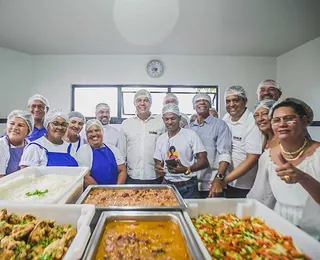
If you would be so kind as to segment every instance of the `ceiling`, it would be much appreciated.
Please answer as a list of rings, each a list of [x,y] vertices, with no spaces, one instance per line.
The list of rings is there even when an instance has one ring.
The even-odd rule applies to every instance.
[[[276,57],[320,36],[320,0],[165,0],[56,0],[52,1],[36,0],[0,0],[0,47],[12,49],[33,55],[62,55],[81,54],[85,55],[122,54],[145,54],[204,55],[267,56]]]

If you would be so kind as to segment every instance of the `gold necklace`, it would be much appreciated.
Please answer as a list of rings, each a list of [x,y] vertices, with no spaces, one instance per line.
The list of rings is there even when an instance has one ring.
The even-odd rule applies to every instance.
[[[297,150],[293,152],[288,152],[284,150],[280,142],[280,146],[281,150],[284,154],[291,155],[292,158],[294,154],[298,154],[299,153],[307,146],[308,142],[307,138],[305,138],[305,140],[302,146]]]
[[[289,161],[295,161],[299,159],[304,152],[306,150],[302,150],[302,152],[301,150],[297,157],[293,158],[289,158],[285,157],[286,160]]]

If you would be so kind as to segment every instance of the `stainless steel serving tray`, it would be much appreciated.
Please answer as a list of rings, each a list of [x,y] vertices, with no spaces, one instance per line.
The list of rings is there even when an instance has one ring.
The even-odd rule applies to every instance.
[[[104,232],[105,226],[107,222],[118,221],[126,221],[124,220],[133,221],[172,221],[180,227],[180,231],[184,239],[188,252],[190,259],[196,260],[200,260],[205,259],[196,243],[192,234],[186,224],[183,216],[181,212],[173,211],[164,211],[160,212],[150,211],[112,211],[102,212],[97,225],[87,247],[85,254],[83,259],[88,260],[94,259],[97,250],[101,240]]]
[[[115,210],[117,211],[122,210],[128,211],[129,210],[150,210],[163,211],[167,210],[172,211],[179,210],[186,210],[187,206],[183,199],[178,191],[175,186],[171,185],[91,185],[87,187],[87,188],[80,197],[76,203],[77,204],[83,204],[89,195],[92,190],[99,189],[112,190],[129,189],[134,190],[139,189],[137,190],[150,189],[157,189],[161,190],[164,189],[168,189],[172,191],[179,205],[175,206],[119,206],[105,206],[107,207],[96,206],[96,211],[100,211]]]

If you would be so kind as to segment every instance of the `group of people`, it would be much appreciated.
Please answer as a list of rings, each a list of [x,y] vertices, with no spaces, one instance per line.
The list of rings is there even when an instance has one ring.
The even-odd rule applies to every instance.
[[[110,125],[110,107],[104,103],[96,105],[96,119],[87,120],[81,113],[73,111],[67,114],[58,109],[51,109],[48,100],[40,95],[35,95],[29,99],[28,105],[30,112],[17,110],[9,113],[6,133],[0,140],[0,174],[5,175],[24,167],[33,166],[86,166],[91,170],[85,178],[85,184],[158,184],[165,183],[174,185],[184,198],[224,197],[229,198],[254,198],[266,205],[291,222],[316,236],[320,236],[320,222],[316,216],[320,213],[320,143],[312,140],[308,134],[307,127],[313,120],[313,110],[304,102],[294,98],[280,99],[282,93],[280,85],[275,80],[267,79],[260,83],[257,90],[258,101],[252,113],[247,107],[247,93],[242,86],[232,86],[225,91],[224,100],[227,113],[221,120],[212,106],[212,100],[207,93],[198,93],[193,97],[192,104],[196,114],[190,118],[179,110],[179,100],[172,92],[165,96],[161,115],[151,114],[152,96],[147,90],[141,89],[135,93],[133,102],[136,109],[136,115],[123,121],[120,131]]]

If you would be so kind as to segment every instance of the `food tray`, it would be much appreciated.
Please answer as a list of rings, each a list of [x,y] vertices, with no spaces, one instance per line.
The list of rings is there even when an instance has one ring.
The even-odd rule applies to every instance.
[[[158,212],[152,211],[131,211],[127,212],[121,211],[108,211],[102,213],[100,217],[97,225],[90,240],[86,251],[83,259],[88,260],[94,259],[97,249],[104,231],[105,226],[107,222],[116,221],[125,221],[123,220],[134,221],[172,221],[180,227],[180,231],[182,235],[190,257],[190,259],[196,260],[200,260],[204,259],[204,258],[199,248],[186,224],[181,212],[173,211],[162,211]]]
[[[33,178],[37,178],[45,175],[56,174],[66,175],[71,176],[75,176],[73,183],[65,187],[64,191],[57,196],[45,200],[23,201],[10,201],[10,203],[29,203],[62,204],[70,204],[75,203],[82,193],[83,191],[84,176],[86,175],[89,169],[86,167],[45,167],[41,166],[39,167],[27,167],[20,170],[4,177],[0,179],[0,187],[9,183],[16,181],[21,181],[21,179],[33,177]]]
[[[184,217],[202,252],[206,259],[211,259],[211,258],[195,228],[191,220],[192,217],[197,217],[203,214],[208,214],[217,215],[225,213],[234,213],[239,217],[254,216],[264,220],[267,225],[284,235],[291,236],[295,244],[307,255],[313,259],[319,259],[320,253],[320,243],[303,231],[289,222],[261,203],[253,199],[219,199],[215,198],[213,199],[189,199],[185,200],[188,207],[187,211],[183,212]]]
[[[72,224],[72,226],[77,228],[77,233],[74,239],[65,255],[63,259],[66,260],[74,260],[81,259],[87,243],[90,237],[91,233],[89,226],[94,214],[95,210],[94,205],[65,205],[43,204],[13,204],[0,201],[0,209],[6,208],[9,214],[14,213],[20,216],[27,214],[31,214],[35,216],[40,220],[55,220],[57,224]]]
[[[111,190],[118,189],[134,189],[132,190],[139,189],[170,189],[173,193],[179,204],[178,206],[173,206],[169,207],[165,206],[161,207],[139,206],[114,206],[104,207],[96,206],[96,213],[93,220],[92,224],[96,224],[100,216],[103,211],[109,211],[111,210],[122,211],[120,210],[129,211],[133,210],[138,211],[142,210],[161,211],[178,211],[185,210],[187,206],[186,205],[180,194],[177,190],[175,186],[171,185],[92,185],[88,186],[76,203],[81,205],[86,199],[92,190],[97,189],[107,189]]]

